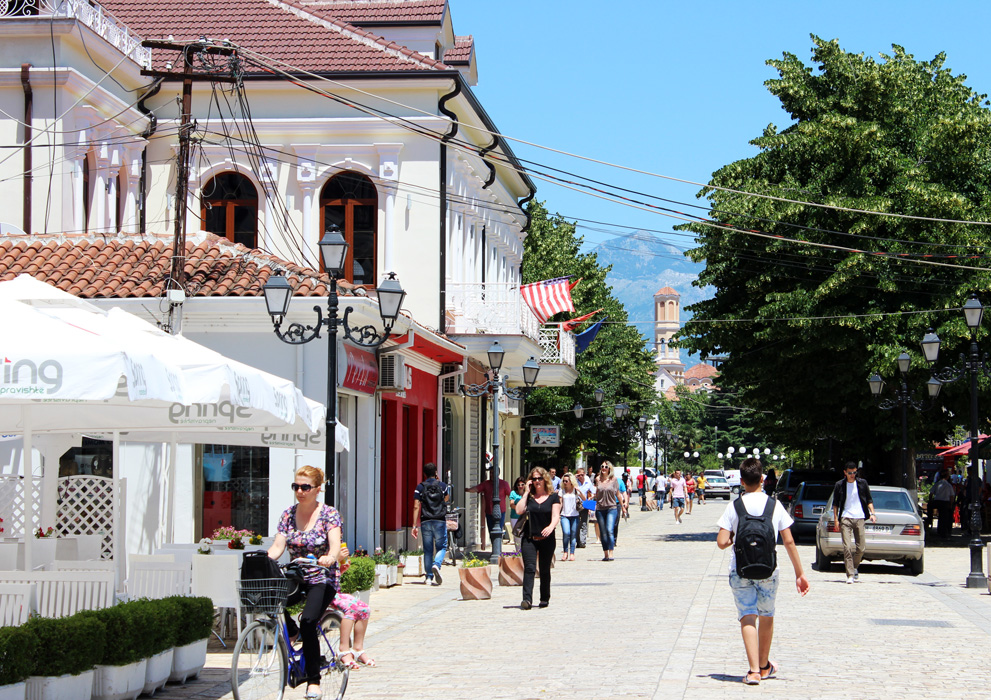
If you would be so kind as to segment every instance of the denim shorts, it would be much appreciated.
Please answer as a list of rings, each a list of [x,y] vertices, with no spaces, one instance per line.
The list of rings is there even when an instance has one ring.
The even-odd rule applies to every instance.
[[[735,570],[731,570],[729,576],[729,582],[732,589],[738,612],[738,620],[748,615],[758,615],[764,617],[773,617],[775,600],[779,579],[779,570],[776,569],[770,578],[760,580],[740,578]]]
[[[672,504],[671,504],[673,508],[685,508],[685,499],[681,498],[673,497],[672,500]]]

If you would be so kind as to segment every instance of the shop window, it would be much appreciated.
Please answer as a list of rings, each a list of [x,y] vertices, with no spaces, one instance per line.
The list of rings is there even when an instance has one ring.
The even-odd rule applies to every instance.
[[[233,527],[239,530],[249,530],[264,536],[268,536],[269,484],[269,448],[215,445],[203,445],[198,449],[197,458],[203,485],[202,520],[202,537],[212,537],[215,530],[222,527]]]
[[[203,188],[201,194],[202,209],[201,213],[204,230],[226,238],[232,242],[241,244],[249,248],[257,248],[258,200],[257,190],[248,178],[236,172],[226,172],[213,177]]]
[[[344,279],[357,285],[374,286],[376,266],[376,240],[377,194],[375,187],[368,178],[358,173],[349,171],[338,174],[326,183],[321,194],[321,230],[326,231],[331,224],[337,225],[350,246],[345,264]]]
[[[83,437],[80,447],[69,448],[59,459],[59,477],[84,475],[88,476],[113,477],[113,455],[112,442]]]

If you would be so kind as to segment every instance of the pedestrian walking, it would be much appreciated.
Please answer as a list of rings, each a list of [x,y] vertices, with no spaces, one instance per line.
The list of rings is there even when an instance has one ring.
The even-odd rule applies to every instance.
[[[588,528],[589,518],[595,519],[594,510],[589,509],[589,502],[592,498],[595,489],[591,479],[587,478],[584,469],[580,468],[576,472],[576,489],[579,493],[579,497],[583,500],[584,507],[579,509],[579,529],[576,546],[579,548],[585,548],[588,537]]]
[[[953,520],[953,504],[955,496],[955,492],[946,472],[943,472],[931,491],[931,498],[938,518],[937,529],[937,536],[941,539],[946,539],[951,536]]]
[[[575,561],[574,553],[577,538],[579,521],[579,513],[581,497],[577,490],[570,474],[566,473],[561,479],[561,488],[558,493],[561,503],[561,521],[563,548],[562,561]]]
[[[595,513],[598,525],[598,533],[604,554],[603,561],[612,561],[615,547],[615,535],[621,503],[620,487],[622,482],[615,477],[612,462],[605,461],[600,468],[600,472],[595,485],[595,496],[596,506]]]
[[[774,607],[779,578],[775,548],[779,532],[794,569],[797,590],[803,597],[809,592],[809,583],[803,572],[799,554],[790,529],[793,521],[780,502],[761,492],[761,463],[755,458],[747,458],[741,466],[741,480],[745,493],[728,505],[718,522],[717,545],[721,550],[733,546],[730,559],[729,580],[733,593],[749,668],[742,681],[749,685],[758,685],[762,680],[774,677],[779,669],[769,658],[774,628]]]
[[[620,519],[629,519],[629,511],[630,497],[628,485],[628,480],[629,474],[626,472],[627,480],[620,479],[619,484],[619,517],[616,518],[613,528],[613,542],[614,548],[618,543],[618,534]]]
[[[524,487],[523,497],[516,507],[518,514],[527,513],[527,522],[525,526],[521,550],[524,566],[524,571],[521,609],[528,610],[532,607],[533,584],[538,565],[540,570],[540,593],[539,608],[547,607],[549,603],[551,579],[551,565],[555,548],[555,531],[560,519],[561,505],[558,495],[553,491],[550,475],[543,468],[533,468]]]
[[[773,497],[775,492],[778,480],[774,468],[769,468],[766,473],[763,484],[763,489],[766,494]]]
[[[641,511],[646,510],[646,474],[642,471],[636,476],[636,486],[638,494],[639,503]]]
[[[553,467],[549,469],[549,472],[553,490],[556,492],[560,489],[561,478],[557,476],[557,469]]]
[[[844,478],[836,482],[833,493],[833,507],[834,525],[841,533],[844,561],[848,585],[859,580],[859,568],[866,545],[865,534],[865,520],[868,516],[872,524],[876,521],[873,502],[867,480],[857,477],[858,467],[852,460],[844,465]]]
[[[693,501],[695,497],[696,485],[696,480],[692,474],[688,474],[686,478],[686,494],[687,492],[686,505],[687,509],[686,513],[689,515],[692,513]]]
[[[664,504],[667,496],[668,484],[668,477],[664,474],[659,474],[655,482],[655,498],[657,502],[658,511],[663,510]]]
[[[516,511],[515,506],[522,498],[525,488],[525,479],[522,477],[518,477],[515,481],[509,497],[509,506],[511,522],[510,532],[515,532],[516,523],[520,516]],[[519,540],[514,542],[518,550],[520,544]]]
[[[413,521],[412,535],[416,540],[422,532],[423,556],[423,564],[426,575],[425,583],[429,585],[441,585],[443,581],[441,569],[446,553],[447,542],[446,505],[450,496],[450,487],[437,478],[437,466],[433,463],[428,463],[423,466],[424,481],[418,484],[414,490]]]
[[[500,525],[501,537],[506,534],[505,522],[507,507],[507,502],[511,489],[509,483],[503,479],[499,479],[500,518],[496,518],[493,511],[493,492],[491,479],[485,479],[476,485],[465,489],[466,493],[477,493],[481,495],[485,515],[490,536],[493,541],[496,536],[492,534],[496,529],[496,524]]]
[[[707,486],[707,480],[704,474],[701,474],[696,480],[696,492],[698,500],[701,505],[705,505],[705,490]]]
[[[668,483],[671,505],[677,523],[682,523],[681,517],[685,510],[685,502],[688,494],[687,487],[687,481],[684,479],[680,470],[676,470]]]

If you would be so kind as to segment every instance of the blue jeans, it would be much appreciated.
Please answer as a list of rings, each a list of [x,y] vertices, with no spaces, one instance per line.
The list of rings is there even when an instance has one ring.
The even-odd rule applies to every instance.
[[[486,517],[490,538],[497,522],[494,514],[490,513],[485,516]],[[501,516],[498,522],[501,526],[501,530],[505,533],[506,532],[505,523],[506,512],[501,510]]]
[[[599,527],[599,532],[603,551],[612,551],[615,547],[615,539],[614,534],[618,521],[618,507],[606,508],[597,507],[595,512]]]
[[[563,552],[567,554],[573,554],[575,550],[579,524],[579,516],[561,516],[560,520],[562,529],[563,547]]]
[[[448,536],[446,520],[429,520],[421,522],[421,531],[423,542],[423,561],[427,581],[431,581],[433,577],[432,570],[433,566],[441,567],[445,558]],[[433,555],[436,548],[436,556]]]

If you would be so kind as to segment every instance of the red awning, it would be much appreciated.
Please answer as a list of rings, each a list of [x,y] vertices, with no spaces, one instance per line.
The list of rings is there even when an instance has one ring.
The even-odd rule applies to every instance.
[[[942,452],[938,453],[938,457],[948,457],[963,456],[968,454],[971,448],[971,444],[969,440],[968,441],[956,446],[950,448]],[[980,434],[978,440],[979,444],[988,438],[988,435]]]
[[[346,355],[347,366],[342,386],[346,388],[371,395],[375,393],[378,380],[378,366],[375,354],[352,347],[345,344],[344,348]]]

